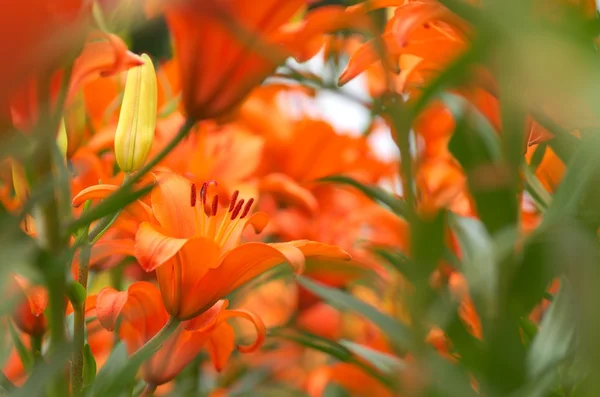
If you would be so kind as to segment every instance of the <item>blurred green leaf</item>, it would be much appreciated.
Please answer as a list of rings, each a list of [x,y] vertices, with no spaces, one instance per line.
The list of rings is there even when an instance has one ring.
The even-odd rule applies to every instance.
[[[540,325],[540,329],[533,341],[528,352],[527,361],[527,368],[529,377],[533,379],[540,377],[543,373],[547,372],[556,371],[557,366],[566,359],[573,353],[575,346],[575,323],[572,314],[573,303],[566,280],[562,280],[561,289],[550,306]]]
[[[341,340],[339,343],[350,350],[351,352],[367,361],[384,374],[393,375],[398,373],[406,368],[406,364],[398,358],[389,354],[378,351],[367,346],[363,345],[347,340]]]
[[[461,270],[467,280],[474,301],[480,312],[485,316],[493,316],[497,311],[498,289],[498,281],[499,273],[497,267],[496,256],[493,241],[484,226],[478,219],[465,217],[454,214],[449,214],[449,224],[456,234],[463,257],[461,264]]]
[[[91,388],[91,396],[97,397],[106,396],[120,396],[132,387],[140,363],[134,363],[138,365],[130,365],[132,364],[127,353],[126,347],[123,342],[117,343],[108,359],[97,374],[94,382]]]
[[[363,184],[350,177],[338,175],[321,178],[317,181],[321,182],[332,183],[351,186],[359,190],[371,199],[384,205],[397,215],[399,216],[406,217],[407,210],[404,201],[381,188],[377,186],[372,186]]]
[[[83,366],[83,387],[86,388],[94,382],[96,376],[97,368],[96,362],[91,349],[90,345],[86,343],[84,348],[83,357],[84,361]]]
[[[91,223],[106,216],[111,216],[136,200],[145,196],[153,189],[153,184],[148,186],[145,186],[135,191],[122,191],[120,190],[86,212],[77,219],[73,220],[68,226],[69,232],[72,233],[83,227],[87,227]]]
[[[10,322],[9,320],[8,325],[11,337],[15,348],[18,354],[19,358],[25,369],[29,370],[32,366],[34,362],[34,358],[32,353],[24,344],[20,337],[19,332],[15,328],[11,320]]]
[[[552,198],[550,194],[544,187],[535,174],[531,171],[530,166],[525,165],[522,167],[522,171],[525,178],[525,186],[527,191],[530,195],[534,201],[538,209],[543,212],[549,207]]]
[[[333,306],[341,310],[346,310],[356,312],[373,322],[377,326],[389,337],[391,342],[398,348],[406,349],[412,346],[411,334],[406,326],[393,318],[381,312],[376,308],[344,292],[310,280],[301,276],[297,279],[301,285],[320,297]]]
[[[307,347],[323,352],[343,362],[355,365],[369,375],[380,382],[383,385],[391,389],[395,388],[393,382],[382,374],[376,368],[364,363],[363,361],[357,359],[353,352],[348,348],[342,344],[311,333],[307,331],[288,328],[274,328],[269,331],[269,335],[292,341],[301,345]]]

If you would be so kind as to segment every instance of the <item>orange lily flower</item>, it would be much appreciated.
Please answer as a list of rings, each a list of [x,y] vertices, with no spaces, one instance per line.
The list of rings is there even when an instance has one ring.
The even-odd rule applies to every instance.
[[[225,321],[235,317],[240,317],[248,320],[255,325],[257,336],[255,342],[250,345],[238,346],[238,350],[243,353],[253,352],[261,346],[265,337],[266,330],[260,318],[252,313],[242,310],[227,310],[228,300],[220,300],[198,317],[184,323],[163,343],[161,347],[142,367],[143,378],[152,385],[160,385],[170,381],[197,356],[202,349],[206,347],[216,369],[220,371],[224,367],[235,347],[235,334],[233,328]],[[119,329],[120,338],[125,341],[128,352],[132,354],[144,345],[167,323],[169,316],[161,300],[161,293],[153,284],[146,282],[137,282],[130,286],[127,291],[119,292],[109,287],[104,289],[98,294],[96,307],[99,321],[108,330],[114,331],[118,317],[122,318]]]
[[[304,0],[273,0],[263,1],[250,7],[243,1],[191,0],[167,9],[166,17],[175,39],[183,85],[183,103],[188,117],[199,119],[213,118],[229,111],[235,106],[277,66],[284,58],[278,56],[275,62],[271,58],[276,54],[268,54],[260,47],[261,41],[275,45],[269,38],[298,12],[304,4]],[[243,33],[235,33],[236,29],[244,29]],[[253,34],[259,37],[246,37]]]
[[[48,295],[46,290],[40,286],[32,286],[28,280],[15,274],[14,279],[23,296],[23,300],[17,303],[12,317],[16,325],[26,334],[34,336],[39,336],[43,335],[46,329],[47,323],[46,317],[43,313],[48,304]]]
[[[9,99],[26,81],[40,73],[46,72],[55,68],[69,51],[77,47],[80,43],[91,13],[91,4],[81,0],[58,0],[51,3],[44,0],[28,0],[16,2],[9,2],[3,5],[3,10],[0,16],[0,58],[11,62],[4,62],[0,68],[0,105],[1,113],[5,112]]]
[[[287,24],[302,8],[307,0],[265,0],[251,6],[240,0],[227,1],[219,0],[187,0],[166,9],[167,21],[174,36],[183,88],[182,100],[187,116],[198,120],[219,117],[231,111],[282,62],[289,56],[294,56],[299,60],[306,60],[315,55],[321,47],[323,32],[349,25],[341,7],[325,7],[309,12],[305,20],[297,24]]]
[[[221,298],[259,275],[281,263],[288,262],[299,272],[303,268],[305,257],[328,257],[336,259],[350,259],[349,255],[337,247],[306,240],[293,241],[286,243],[267,244],[255,242],[240,244],[241,235],[246,226],[253,226],[258,233],[267,225],[268,217],[263,213],[256,213],[249,216],[254,200],[238,199],[238,192],[232,195],[228,208],[219,208],[219,198],[216,194],[209,200],[209,184],[205,183],[197,194],[195,185],[179,175],[167,175],[151,193],[152,210],[156,220],[141,224],[136,236],[136,256],[141,266],[147,271],[156,270],[160,288],[167,312],[177,318],[185,320],[195,317],[207,310]]]
[[[74,63],[67,95],[67,103],[86,84],[100,77],[112,75],[143,63],[140,57],[128,51],[124,42],[115,35],[102,35],[107,40],[89,42]],[[37,80],[33,79],[16,93],[11,102],[12,119],[15,125],[22,130],[28,130],[38,117],[40,102],[44,98],[40,98],[37,89],[38,84]],[[53,75],[51,82],[50,104],[55,105],[64,75],[61,70]]]

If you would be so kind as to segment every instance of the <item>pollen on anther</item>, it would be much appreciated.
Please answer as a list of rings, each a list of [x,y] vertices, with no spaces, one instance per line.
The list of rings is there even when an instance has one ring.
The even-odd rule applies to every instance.
[[[235,191],[234,191],[231,197],[228,212],[232,212],[234,210],[239,193],[239,191],[237,190]]]
[[[218,195],[213,196],[211,212],[212,216],[216,216],[217,215],[218,205]]]
[[[246,204],[242,213],[240,217],[240,219],[242,219],[246,217],[250,211],[251,208],[254,201],[254,198],[250,198]]]
[[[195,207],[197,200],[197,193],[196,186],[193,182],[191,185],[190,201],[190,205],[191,207]]]
[[[244,199],[241,199],[237,204],[231,215],[231,220],[235,220],[239,214],[244,204]]]
[[[208,183],[204,182],[200,190],[200,197],[202,201],[202,205],[205,206],[206,206],[206,199]]]

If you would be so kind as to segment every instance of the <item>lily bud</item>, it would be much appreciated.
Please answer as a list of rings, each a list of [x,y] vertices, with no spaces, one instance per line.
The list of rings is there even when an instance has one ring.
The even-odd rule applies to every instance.
[[[155,70],[149,55],[143,54],[144,65],[132,68],[128,72],[124,95],[115,137],[115,153],[117,162],[122,170],[126,172],[136,171],[144,165],[151,149],[154,137],[157,109],[157,84]]]
[[[61,119],[57,136],[56,141],[63,160],[67,161],[66,160],[68,143],[68,138],[64,119]]]

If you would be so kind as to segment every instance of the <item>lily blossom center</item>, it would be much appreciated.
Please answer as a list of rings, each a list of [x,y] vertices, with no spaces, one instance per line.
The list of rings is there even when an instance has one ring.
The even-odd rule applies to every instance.
[[[234,233],[240,222],[248,216],[255,200],[251,198],[247,200],[239,198],[239,190],[234,191],[230,198],[228,207],[219,208],[219,196],[216,192],[209,201],[208,192],[211,185],[217,186],[216,181],[209,181],[203,183],[199,191],[197,189],[196,184],[192,183],[190,193],[190,206],[193,208],[195,232],[193,237],[205,237],[214,241],[221,247],[225,246],[228,241]]]

